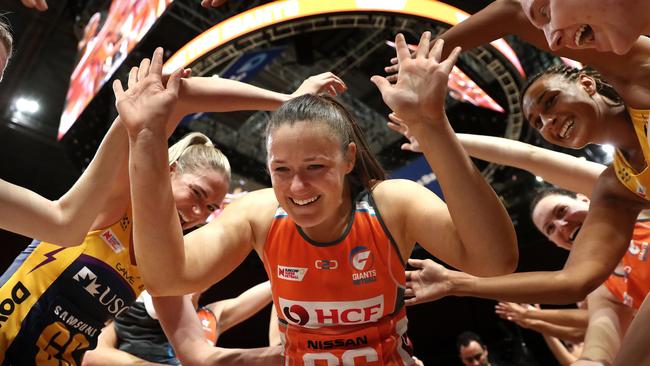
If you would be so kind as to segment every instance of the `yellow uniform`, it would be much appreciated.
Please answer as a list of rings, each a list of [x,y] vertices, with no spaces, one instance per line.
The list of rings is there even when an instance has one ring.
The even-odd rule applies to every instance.
[[[67,248],[44,242],[34,241],[14,262],[0,279],[0,362],[5,365],[80,365],[84,352],[96,347],[97,339],[105,322],[126,310],[144,288],[131,251],[131,220],[128,214],[108,228],[88,233],[83,243],[78,246]]]
[[[647,189],[650,188],[650,170],[647,166],[650,161],[650,149],[648,145],[647,132],[647,124],[650,114],[650,110],[639,110],[628,108],[629,113],[646,162],[646,167],[642,172],[637,172],[632,168],[619,149],[616,149],[614,160],[614,168],[619,181],[628,188],[632,192],[646,200],[650,200],[650,196]]]

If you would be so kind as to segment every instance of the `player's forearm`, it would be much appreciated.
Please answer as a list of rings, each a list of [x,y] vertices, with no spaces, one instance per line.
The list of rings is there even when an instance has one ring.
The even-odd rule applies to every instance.
[[[131,192],[134,220],[134,242],[136,258],[147,290],[154,296],[181,294],[192,291],[183,289],[181,284],[185,267],[185,251],[180,223],[169,179],[169,168],[167,160],[167,149],[164,131],[156,132],[145,130],[134,136],[130,136],[130,150],[129,169],[131,180]]]
[[[243,110],[275,110],[285,101],[290,99],[290,95],[271,91],[238,81],[213,77],[195,77],[182,80],[178,102],[173,115],[181,117],[189,113],[204,112],[223,112]]]
[[[538,147],[519,141],[491,136],[464,134],[456,134],[467,153],[473,157],[502,165],[511,166],[528,171],[551,183],[574,192],[578,192],[590,196],[597,179],[604,169],[604,165],[582,160],[570,155]]]
[[[574,343],[579,343],[584,341],[585,332],[584,328],[569,327],[565,326],[561,326],[543,321],[539,320],[531,321],[528,327],[533,330],[544,335],[558,338],[567,341]]]
[[[495,193],[468,157],[445,118],[446,123],[424,124],[412,130],[413,135],[417,138],[432,170],[437,176],[445,196],[445,200],[455,226],[467,253],[471,253],[464,261],[465,271],[487,276],[513,272],[518,259],[518,252],[515,233],[510,217]]]
[[[461,272],[449,271],[447,280],[449,290],[448,295],[463,296],[468,296],[523,303],[539,303],[562,304],[574,303],[583,299],[592,290],[590,282],[582,280],[578,282],[574,281],[564,271],[546,272],[522,272],[496,277],[477,277]]]
[[[589,315],[587,309],[529,309],[526,314],[527,318],[544,321],[561,326],[580,328],[586,329],[589,322]]]
[[[58,201],[51,201],[27,189],[2,181],[0,185],[0,215],[2,228],[27,236],[65,246],[79,245],[91,227],[94,220],[104,207],[118,176],[126,173],[126,159],[128,152],[128,141],[125,129],[119,123],[114,122],[104,139],[90,165],[73,186]]]

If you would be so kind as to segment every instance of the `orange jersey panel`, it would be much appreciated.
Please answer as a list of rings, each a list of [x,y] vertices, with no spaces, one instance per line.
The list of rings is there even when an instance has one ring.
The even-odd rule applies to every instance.
[[[264,262],[271,284],[274,302],[278,315],[288,365],[408,365],[412,364],[410,346],[406,335],[407,321],[403,304],[405,282],[404,263],[391,236],[385,228],[371,196],[366,193],[357,198],[354,212],[342,238],[333,242],[319,243],[308,238],[280,207],[271,226],[264,248]]]
[[[650,290],[650,267],[647,262],[650,239],[650,222],[638,221],[635,225],[632,239],[628,250],[625,254],[615,272],[605,281],[605,285],[615,297],[625,304],[638,310],[641,304]]]

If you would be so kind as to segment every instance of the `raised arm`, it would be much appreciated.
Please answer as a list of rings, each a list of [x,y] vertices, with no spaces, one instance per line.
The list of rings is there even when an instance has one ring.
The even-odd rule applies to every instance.
[[[63,246],[72,246],[81,243],[98,214],[105,206],[112,190],[114,182],[122,175],[127,175],[126,160],[128,152],[128,140],[126,131],[116,118],[105,136],[89,166],[71,188],[59,200],[51,201],[31,191],[4,181],[0,180],[0,227],[29,237],[54,243]]]
[[[219,334],[244,321],[252,316],[269,304],[272,300],[270,282],[266,281],[247,290],[237,297],[232,299],[222,300],[206,306],[214,313],[217,320],[217,330]]]
[[[584,160],[568,154],[553,151],[518,141],[498,137],[466,134],[456,134],[465,149],[470,156],[502,165],[510,166],[525,170],[559,187],[591,197],[596,181],[607,166]]]
[[[464,49],[470,49],[490,42],[507,35],[516,35],[540,49],[587,64],[597,69],[617,90],[628,104],[640,108],[647,107],[647,96],[650,91],[650,86],[647,82],[650,71],[646,61],[650,52],[650,39],[641,36],[629,52],[625,55],[619,55],[609,52],[598,52],[592,49],[573,50],[567,48],[551,51],[543,32],[532,25],[526,16],[518,0],[496,0],[486,7],[460,23],[454,26],[439,36],[447,46],[443,55],[447,55],[455,46],[460,46]],[[386,68],[386,73],[393,74],[398,68],[398,64]],[[639,86],[645,89],[640,96],[639,92]]]
[[[173,110],[171,118],[175,121],[190,113],[203,112],[223,112],[243,110],[274,110],[287,100],[300,95],[326,93],[333,95],[344,92],[347,88],[344,82],[337,76],[329,71],[307,78],[292,95],[271,91],[238,81],[216,77],[194,77],[181,80],[178,101]]]
[[[647,82],[650,70],[647,66],[647,59],[650,54],[650,39],[641,36],[626,55],[620,55],[610,52],[599,52],[594,49],[587,49],[575,50],[567,48],[551,50],[542,30],[535,28],[528,19],[518,0],[497,0],[464,21],[451,28],[440,36],[450,47],[461,46],[465,49],[469,49],[481,45],[510,34],[518,36],[542,50],[546,51],[581,62],[597,69],[609,83],[613,85],[629,105],[639,108],[648,107],[647,95],[650,91],[650,86]],[[639,88],[644,89],[640,94]]]
[[[574,343],[581,343],[584,339],[586,327],[577,327],[563,326],[536,319],[521,319],[514,322],[522,327],[530,329],[542,334],[543,335],[557,338]]]
[[[410,243],[417,242],[436,256],[456,267],[478,275],[493,275],[511,272],[515,268],[518,257],[515,232],[507,212],[494,192],[475,167],[471,160],[465,153],[450,125],[444,110],[444,99],[447,93],[448,76],[460,51],[456,49],[448,59],[441,60],[440,56],[444,42],[438,41],[429,53],[430,33],[424,32],[414,58],[410,57],[406,42],[401,34],[396,37],[396,47],[401,66],[396,84],[391,84],[384,78],[375,75],[371,80],[378,86],[384,101],[409,127],[418,140],[428,162],[438,178],[444,193],[448,210],[441,210],[432,193],[421,187],[410,190],[407,198],[400,194],[406,202],[398,205],[403,209],[406,241]]]
[[[502,165],[510,166],[525,170],[559,187],[591,197],[593,189],[599,176],[607,166],[584,160],[568,154],[557,152],[514,140],[491,136],[468,134],[456,134],[466,152],[473,157]],[[417,140],[410,132],[407,126],[396,116],[391,115],[388,127],[406,137],[410,142],[402,145],[402,149],[417,152],[421,152],[420,146]]]
[[[415,297],[407,302],[414,303],[431,300],[448,295],[470,296],[495,299],[504,301],[538,303],[570,303],[580,301],[601,284],[614,269],[627,249],[640,207],[637,199],[619,185],[613,171],[609,167],[601,177],[596,187],[587,218],[578,236],[563,270],[546,272],[525,272],[496,277],[480,278],[460,272],[447,270],[431,261],[423,261],[409,260],[409,263],[421,269],[407,273],[407,286],[406,295]],[[620,196],[613,197],[611,192],[605,192],[608,188],[617,190]]]
[[[161,84],[162,50],[158,48],[148,70],[139,69],[129,78],[129,90],[124,92],[119,81],[114,82],[116,104],[129,135],[130,154],[129,165],[131,184],[131,194],[134,217],[134,244],[137,261],[146,287],[153,296],[179,295],[199,291],[218,281],[235,268],[251,251],[254,240],[252,222],[259,219],[261,207],[272,208],[267,220],[272,219],[277,204],[271,191],[260,193],[251,193],[226,207],[219,217],[203,227],[190,233],[184,242],[170,182],[165,131],[159,121],[167,118],[177,99],[179,77],[177,73],[171,76],[166,88]]]
[[[542,309],[538,307],[527,304],[519,304],[508,302],[499,302],[495,308],[495,312],[500,316],[509,320],[525,319],[542,321],[557,325],[568,327],[583,328],[582,336],[584,336],[584,331],[588,324],[589,315],[587,309]]]

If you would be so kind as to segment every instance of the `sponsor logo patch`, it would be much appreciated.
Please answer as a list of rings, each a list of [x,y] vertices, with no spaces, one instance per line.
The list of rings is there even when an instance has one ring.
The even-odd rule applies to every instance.
[[[380,295],[375,297],[358,301],[338,302],[316,301],[296,301],[279,298],[279,304],[285,318],[289,323],[309,328],[318,328],[323,326],[346,325],[354,325],[375,322],[383,316],[384,310],[384,296]]]
[[[325,259],[321,260],[316,260],[315,263],[315,267],[320,270],[333,270],[338,268],[338,261],[336,260],[332,260]]]
[[[125,265],[120,262],[118,262],[114,267],[130,285],[134,285],[136,279],[139,279],[139,277],[135,277],[134,275],[130,274],[128,270],[128,266]]]
[[[372,268],[374,264],[374,258],[371,251],[367,247],[363,246],[356,246],[351,250],[349,255],[350,263],[353,268],[358,271],[363,271]]]
[[[349,338],[340,338],[324,340],[307,340],[307,348],[317,350],[329,349],[340,348],[357,348],[363,345],[368,345],[368,340],[366,335],[361,337]]]
[[[54,307],[54,314],[60,319],[62,323],[66,325],[71,329],[75,329],[82,333],[90,337],[94,337],[99,333],[99,329],[85,322],[81,319],[72,314],[74,312],[69,311],[59,304]]]
[[[0,303],[0,330],[2,326],[14,312],[17,306],[26,300],[31,294],[29,290],[22,284],[19,280],[12,289],[9,297],[4,299]]]
[[[374,268],[374,257],[372,252],[368,247],[362,246],[355,246],[350,252],[349,259],[351,267],[355,270],[361,272],[353,273],[352,276],[352,281],[354,285],[359,285],[371,283],[376,281],[377,274]]]
[[[293,267],[284,266],[278,265],[277,268],[277,278],[293,281],[302,281],[308,269],[307,268]]]
[[[105,243],[116,253],[120,253],[124,248],[124,247],[117,237],[111,230],[112,229],[108,229],[106,230],[100,234],[100,236]]]
[[[97,299],[102,306],[112,315],[117,316],[129,307],[126,301],[118,296],[109,286],[99,283],[97,275],[91,271],[88,267],[85,266],[79,270],[72,278],[80,284],[92,297]]]

